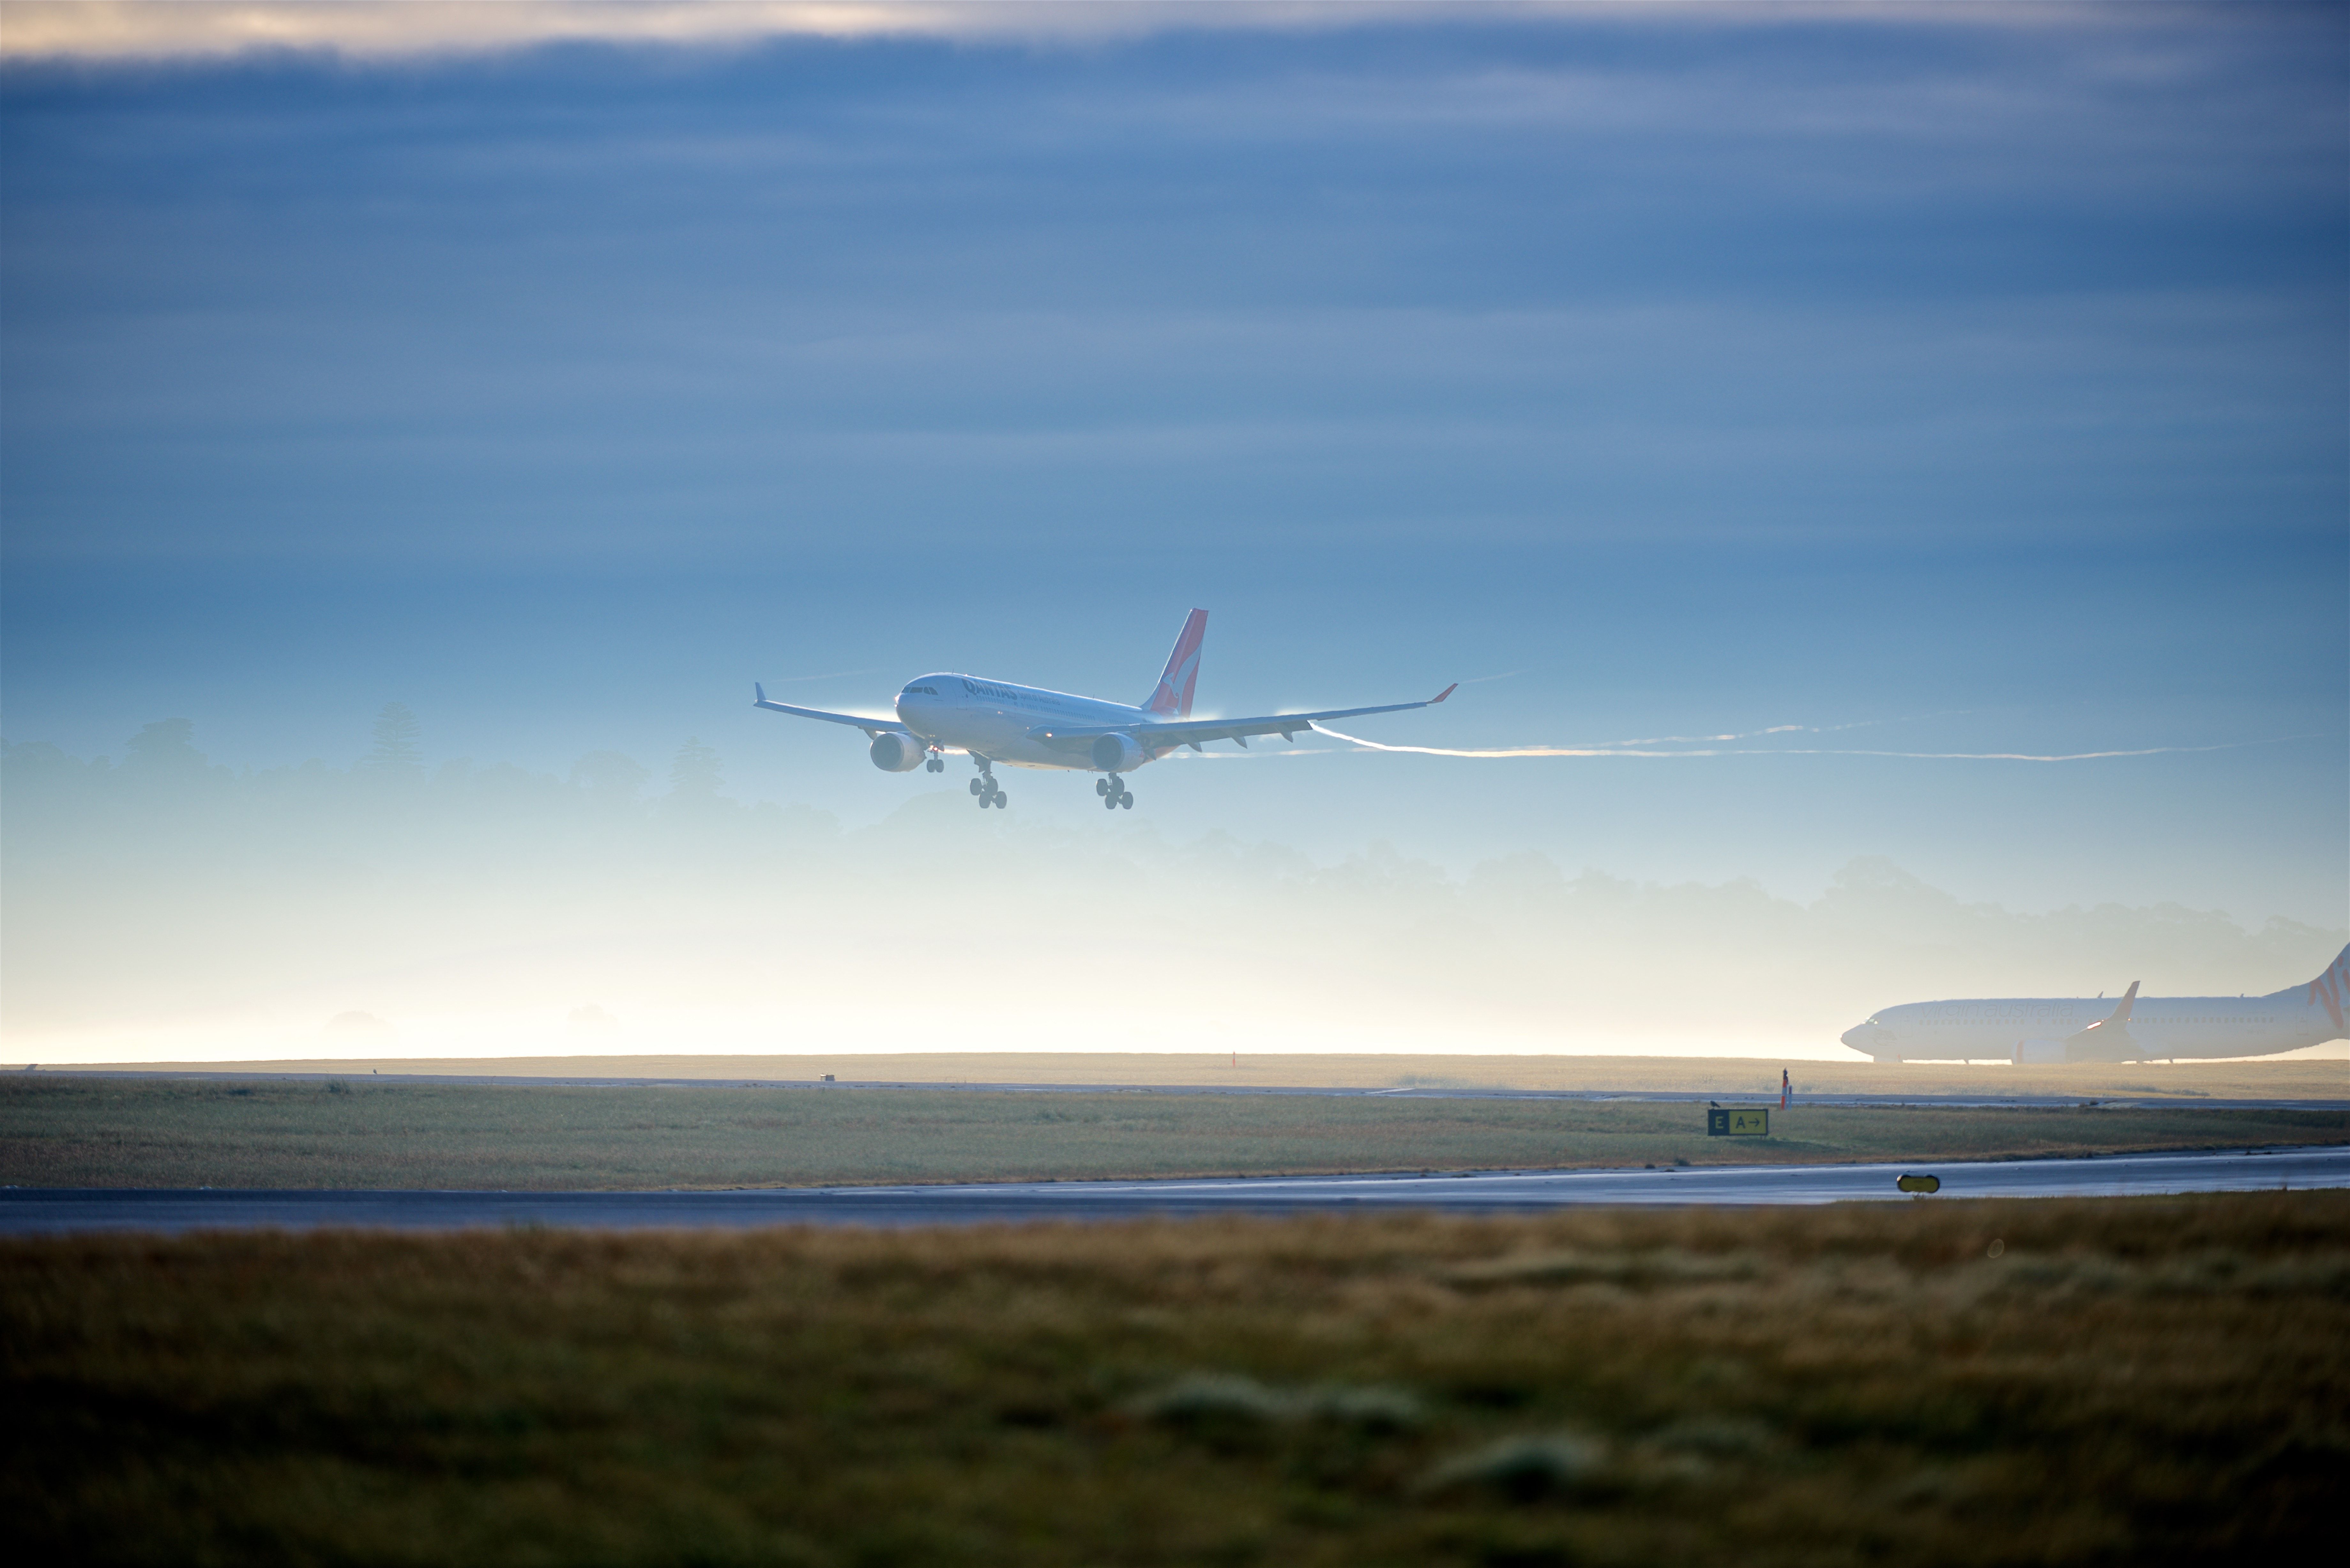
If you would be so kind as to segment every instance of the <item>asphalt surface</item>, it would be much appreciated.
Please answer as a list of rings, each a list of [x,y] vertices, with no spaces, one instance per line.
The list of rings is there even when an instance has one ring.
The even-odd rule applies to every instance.
[[[2350,1147],[2334,1147],[2025,1161],[1496,1172],[1431,1176],[1237,1179],[699,1191],[546,1192],[0,1189],[0,1233],[22,1235],[127,1231],[172,1232],[203,1229],[350,1227],[413,1230],[527,1226],[607,1229],[749,1227],[783,1224],[935,1225],[1099,1220],[1243,1213],[1266,1215],[1418,1210],[1520,1213],[1561,1206],[1625,1204],[1811,1204],[1855,1200],[1910,1200],[1895,1187],[1903,1174],[1932,1174],[1941,1180],[1939,1198],[2086,1197],[2350,1187]]]
[[[1531,1090],[1437,1087],[1389,1088],[1222,1085],[781,1080],[720,1078],[544,1077],[528,1075],[287,1074],[151,1071],[125,1072],[61,1068],[43,1071],[42,1076],[99,1076],[167,1080],[257,1083],[317,1083],[336,1079],[387,1084],[546,1087],[748,1089],[816,1091],[889,1090],[972,1093],[1349,1097],[1568,1101],[1588,1103],[1646,1102],[1777,1105],[1777,1092],[1713,1091]],[[2190,1093],[2097,1096],[1802,1093],[1794,1103],[1805,1106],[2060,1108],[2076,1107],[2318,1110],[2350,1111],[2350,1098],[2215,1098]]]

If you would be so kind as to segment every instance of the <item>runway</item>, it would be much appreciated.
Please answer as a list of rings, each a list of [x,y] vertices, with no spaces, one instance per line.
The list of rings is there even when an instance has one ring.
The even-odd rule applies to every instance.
[[[781,1090],[808,1092],[903,1091],[981,1094],[1372,1098],[1397,1100],[1523,1100],[1590,1103],[1777,1104],[1777,1091],[1567,1090],[1440,1087],[1379,1088],[1296,1085],[1123,1085],[1107,1084],[716,1078],[588,1077],[417,1074],[352,1075],[321,1072],[276,1073],[139,1070],[128,1072],[66,1067],[40,1070],[44,1077],[77,1075],[195,1082],[314,1084],[336,1080],[378,1084],[471,1086]],[[1795,1097],[1795,1106],[1895,1107],[2207,1109],[2350,1111],[2350,1097],[2279,1097],[2219,1098],[2193,1094],[2107,1094],[2100,1096],[1970,1093],[1860,1094],[1804,1092]]]
[[[1896,1189],[1897,1178],[1911,1172],[1939,1176],[1942,1189],[1932,1199],[2095,1197],[2350,1187],[2350,1147],[2331,1147],[2027,1161],[1483,1172],[1441,1175],[1238,1179],[692,1191],[554,1192],[161,1189],[0,1189],[0,1234],[26,1235],[125,1231],[170,1232],[227,1228],[438,1230],[541,1226],[591,1229],[734,1228],[796,1224],[896,1226],[1085,1221],[1239,1214],[1285,1215],[1431,1210],[1469,1213],[1521,1213],[1570,1205],[1795,1205],[1861,1200],[1912,1200]]]

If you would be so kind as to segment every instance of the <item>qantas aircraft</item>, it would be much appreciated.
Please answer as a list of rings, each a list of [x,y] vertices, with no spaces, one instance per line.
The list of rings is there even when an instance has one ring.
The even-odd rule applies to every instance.
[[[1919,1002],[1886,1009],[1840,1036],[1844,1044],[1884,1062],[1909,1060],[2009,1060],[2016,1064],[2242,1057],[2280,1054],[2345,1037],[2345,1006],[2350,1003],[2350,947],[2314,981],[2258,998],[2139,998],[2135,981],[2116,1004],[2104,1000],[1991,999]]]
[[[1245,748],[1251,736],[1279,733],[1285,742],[1318,722],[1420,708],[1446,701],[1458,683],[1422,701],[1229,720],[1190,720],[1207,613],[1191,609],[1154,691],[1138,707],[955,673],[930,673],[907,683],[895,700],[896,720],[821,711],[774,701],[754,683],[755,707],[856,727],[868,734],[870,760],[885,772],[944,771],[946,753],[969,753],[979,772],[969,786],[981,808],[1005,806],[1008,798],[993,774],[994,765],[1097,772],[1096,789],[1106,809],[1132,809],[1135,798],[1121,776],[1186,744],[1197,752],[1208,742],[1230,739]]]

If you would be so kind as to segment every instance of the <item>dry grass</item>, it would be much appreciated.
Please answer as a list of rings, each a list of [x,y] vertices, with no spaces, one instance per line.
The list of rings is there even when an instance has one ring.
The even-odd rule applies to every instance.
[[[371,1083],[196,1082],[22,1075],[0,1079],[0,1182],[22,1186],[546,1189],[625,1189],[1389,1170],[2013,1157],[2350,1139],[2350,1115],[2339,1112],[1796,1108],[1776,1118],[1770,1140],[1706,1138],[1702,1106],[1686,1104],[1168,1096],[1135,1092],[1052,1096],[921,1090],[633,1089]]]
[[[2350,1438],[2350,1195],[2315,1192],[2149,1200],[1882,1205],[1777,1210],[1578,1211],[1535,1219],[1377,1218],[915,1231],[233,1235],[0,1242],[0,1356],[9,1408],[0,1501],[30,1559],[181,1563],[2130,1563],[2314,1558],[2334,1533]]]

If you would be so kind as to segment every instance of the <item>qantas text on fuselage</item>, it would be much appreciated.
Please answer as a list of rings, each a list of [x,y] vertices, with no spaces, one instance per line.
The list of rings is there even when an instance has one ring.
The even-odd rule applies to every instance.
[[[1454,687],[1421,701],[1228,720],[1191,719],[1207,612],[1191,609],[1153,693],[1139,707],[945,671],[923,675],[906,684],[897,696],[894,721],[774,702],[754,684],[755,707],[856,727],[868,734],[870,760],[887,772],[943,771],[948,753],[969,753],[978,770],[969,787],[982,807],[1005,805],[1007,796],[993,777],[994,765],[1097,773],[1097,791],[1107,809],[1131,808],[1135,798],[1122,776],[1185,745],[1198,751],[1212,741],[1230,740],[1245,748],[1251,736],[1278,734],[1287,741],[1319,722],[1419,708],[1445,701]]]
[[[1885,1009],[1840,1036],[1844,1044],[1882,1060],[2008,1060],[2017,1064],[2242,1057],[2275,1054],[2350,1036],[2345,1008],[2350,1005],[2350,947],[2315,980],[2263,996],[2139,998],[2136,981],[2120,999],[1989,999],[1924,1002]]]

